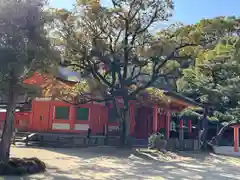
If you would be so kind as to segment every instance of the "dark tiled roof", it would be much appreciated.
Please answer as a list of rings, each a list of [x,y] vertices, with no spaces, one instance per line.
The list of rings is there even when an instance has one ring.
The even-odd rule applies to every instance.
[[[58,72],[56,76],[57,78],[62,79],[65,81],[76,82],[76,83],[82,81],[80,80],[84,80],[83,79],[81,75],[81,73],[75,72],[70,68],[59,66],[58,68]]]

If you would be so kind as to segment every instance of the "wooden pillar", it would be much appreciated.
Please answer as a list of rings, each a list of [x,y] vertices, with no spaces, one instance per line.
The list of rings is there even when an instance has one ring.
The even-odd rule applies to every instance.
[[[166,113],[166,139],[169,139],[170,135],[170,124],[171,116],[171,112],[169,108],[167,108]]]
[[[158,105],[156,104],[154,105],[153,114],[153,131],[154,133],[158,132],[158,128],[157,130],[158,126]]]
[[[130,101],[129,110],[130,124],[130,135],[133,136],[134,136],[135,122],[135,102],[134,101]]]
[[[182,150],[184,146],[184,142],[182,141],[184,141],[184,137],[183,124],[183,120],[180,120],[179,127],[179,137],[180,147]]]
[[[179,123],[179,128],[182,129],[183,129],[183,120],[180,120]]]
[[[239,152],[239,128],[238,127],[234,127],[234,152]]]
[[[192,132],[192,120],[188,120],[188,132]]]
[[[70,106],[69,118],[70,130],[70,131],[74,131],[74,129],[76,118],[76,106]]]

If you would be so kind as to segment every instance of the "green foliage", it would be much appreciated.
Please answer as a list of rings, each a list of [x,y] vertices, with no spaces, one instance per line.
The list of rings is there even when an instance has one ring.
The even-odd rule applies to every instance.
[[[54,54],[48,41],[46,37],[47,33],[44,27],[48,22],[48,19],[45,13],[42,9],[44,4],[44,0],[32,0],[22,1],[10,0],[8,1],[0,0],[0,22],[0,33],[2,38],[0,40],[0,64],[1,62],[0,71],[0,82],[1,80],[0,92],[5,91],[5,92],[9,90],[9,81],[16,86],[15,91],[18,91],[18,94],[24,93],[27,86],[23,84],[23,80],[28,77],[32,75],[33,72],[38,71],[48,71],[53,67],[54,61]]]
[[[178,90],[184,94],[212,107],[213,109],[213,117],[209,119],[218,119],[221,121],[239,121],[239,104],[240,94],[239,87],[240,78],[239,80],[240,72],[239,40],[239,28],[240,26],[239,19],[231,17],[229,18],[220,17],[215,19],[203,20],[192,27],[202,28],[203,39],[209,38],[212,42],[206,44],[204,49],[197,50],[195,54],[191,56],[195,58],[195,62],[187,68],[182,71],[183,76],[178,79]]]
[[[203,109],[201,108],[194,108],[188,107],[190,108],[186,108],[177,115],[179,118],[187,120],[189,119],[193,120],[197,120],[197,121],[202,119],[203,117]],[[212,115],[214,116],[207,116],[207,119],[210,121],[217,121],[222,120],[221,116],[216,114],[216,112]]]
[[[6,118],[1,138],[0,149],[0,161],[4,161],[4,164],[8,163],[10,152],[11,139],[14,129],[14,114],[17,102],[20,96],[24,95],[27,100],[26,95],[31,91],[31,97],[35,90],[26,91],[29,87],[24,84],[25,79],[37,71],[45,71],[50,69],[54,69],[54,63],[53,55],[51,59],[52,49],[47,38],[47,33],[45,28],[48,23],[43,11],[45,0],[0,0],[0,65],[0,80],[1,84],[0,89],[0,95],[6,99],[8,105],[6,114]],[[12,168],[3,167],[6,171]],[[33,164],[37,164],[34,161]]]
[[[156,149],[160,150],[161,149],[165,149],[164,144],[165,138],[164,134],[160,133],[153,133],[153,134],[149,136],[148,141],[148,147],[151,149]]]
[[[70,66],[76,70],[81,72],[105,85],[112,97],[119,96],[123,96],[127,99],[135,98],[138,93],[153,85],[158,78],[168,72],[173,71],[179,67],[178,62],[174,61],[175,57],[173,52],[178,51],[183,44],[179,43],[169,37],[160,38],[158,37],[154,38],[149,32],[152,26],[156,23],[167,20],[171,16],[171,12],[173,8],[173,2],[169,0],[152,0],[147,2],[131,0],[126,1],[120,0],[115,0],[107,7],[102,7],[98,0],[91,1],[77,1],[74,10],[70,12],[63,9],[50,10],[56,19],[52,25],[53,40],[57,46],[63,47],[61,52],[64,59],[64,64]],[[102,69],[104,65],[108,67],[107,71]],[[167,63],[168,60],[173,60],[172,63]],[[166,64],[166,71],[164,71],[164,64]]]
[[[69,11],[62,9],[53,9],[49,13],[55,17],[54,23],[51,24],[52,42],[59,48],[64,60],[63,64],[83,73],[89,78],[91,78],[104,85],[104,90],[112,97],[122,96],[126,105],[129,99],[135,98],[142,92],[146,90],[155,100],[157,96],[163,99],[160,91],[148,87],[161,87],[160,85],[165,84],[198,101],[209,105],[215,109],[210,119],[229,119],[230,116],[237,120],[239,101],[239,73],[240,67],[239,59],[240,55],[239,47],[240,43],[239,36],[239,19],[232,17],[220,17],[212,19],[204,19],[193,25],[189,25],[185,26],[180,24],[173,25],[166,29],[160,31],[154,35],[150,33],[151,28],[155,24],[170,19],[173,8],[173,1],[169,0],[152,0],[148,1],[128,0],[113,0],[108,7],[102,7],[98,0],[84,1],[78,0],[73,11]],[[197,114],[189,111],[188,113],[197,116]],[[107,66],[107,69],[103,70],[103,66]]]
[[[186,118],[200,119],[201,116],[202,118],[202,114],[198,112],[196,112],[196,109],[188,108],[184,109],[181,113],[180,111],[179,117],[185,119],[185,118],[188,119]]]
[[[145,92],[147,92],[149,96],[150,99],[154,102],[154,101],[156,102],[160,102],[167,103],[168,101],[168,99],[166,95],[165,97],[164,91],[161,90],[153,87],[150,87],[146,89]]]

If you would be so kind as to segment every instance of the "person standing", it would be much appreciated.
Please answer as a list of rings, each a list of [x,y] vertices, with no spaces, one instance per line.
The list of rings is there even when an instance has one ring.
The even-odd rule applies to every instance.
[[[176,124],[176,122],[172,120],[170,123],[170,138],[174,139],[174,145],[173,150],[177,151],[178,149],[179,151],[179,143],[177,131]]]
[[[170,123],[170,138],[177,138],[177,134],[176,125],[175,121],[172,120]]]

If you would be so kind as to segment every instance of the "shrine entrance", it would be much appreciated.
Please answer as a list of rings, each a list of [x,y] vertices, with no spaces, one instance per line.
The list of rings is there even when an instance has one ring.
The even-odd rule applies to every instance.
[[[144,138],[142,139],[148,138],[149,135],[153,133],[153,108],[149,107],[138,107],[136,110],[135,117],[135,121],[134,136],[137,138]]]

